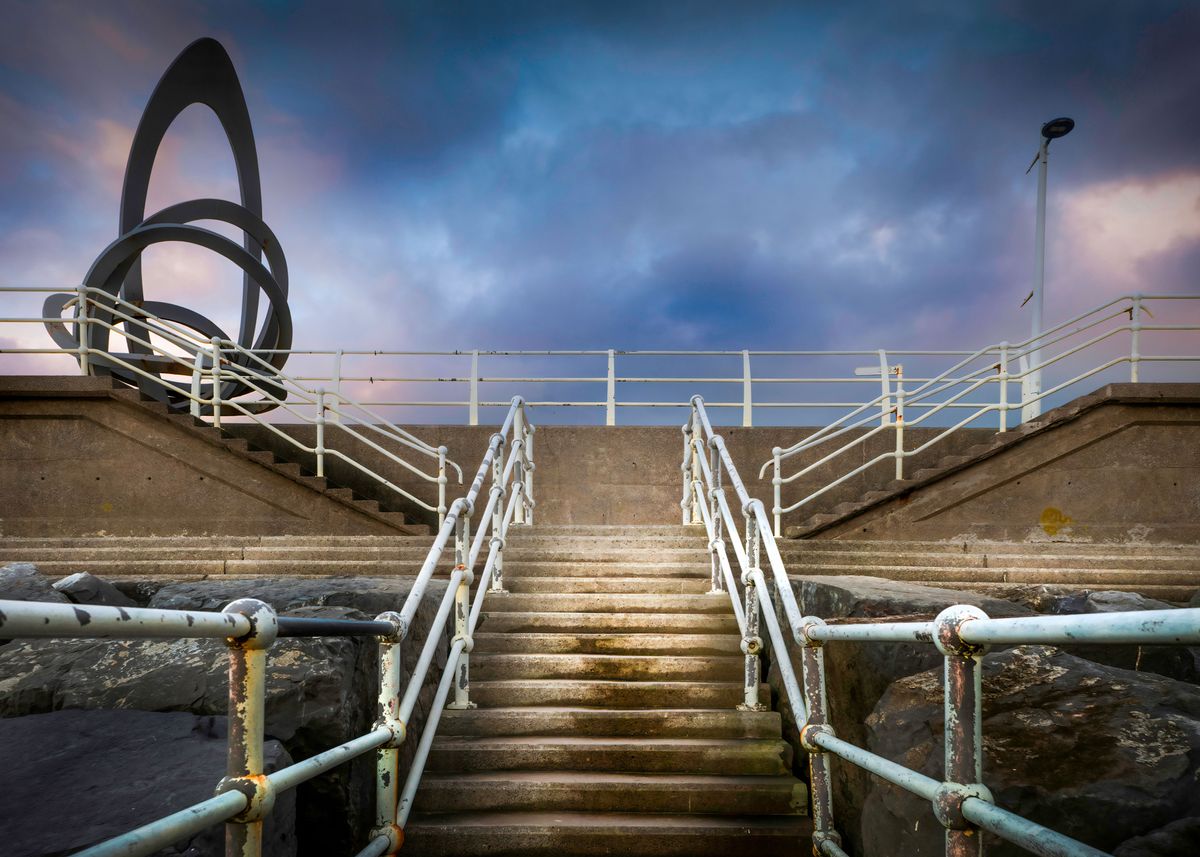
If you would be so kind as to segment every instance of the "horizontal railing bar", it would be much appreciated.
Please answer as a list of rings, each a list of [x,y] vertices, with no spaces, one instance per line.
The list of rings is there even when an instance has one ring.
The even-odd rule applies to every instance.
[[[964,641],[976,644],[1045,644],[1090,643],[1120,644],[1131,643],[1160,644],[1200,644],[1200,608],[1074,615],[984,619],[969,619],[962,624],[961,635]]]
[[[1109,857],[1108,852],[1101,851],[979,798],[969,797],[962,804],[961,810],[964,817],[980,827],[1041,857]]]
[[[812,743],[869,772],[895,785],[932,802],[936,795],[941,783],[933,778],[926,776],[827,733],[817,732],[809,737]]]
[[[73,857],[145,857],[180,841],[185,841],[215,824],[226,821],[246,809],[247,797],[239,791],[232,790],[213,797],[180,811],[164,817],[77,853]]]
[[[883,642],[933,642],[934,622],[911,622],[909,623],[848,624],[836,625],[812,625],[805,629],[806,636],[815,641],[825,642],[834,641]]]
[[[364,735],[314,755],[302,761],[271,773],[266,777],[278,791],[282,791],[293,788],[325,772],[384,745],[392,738],[391,730],[385,727],[380,727]]]
[[[322,637],[337,636],[350,637],[389,636],[395,631],[391,623],[381,621],[307,617],[282,616],[278,616],[279,637]]]
[[[251,621],[242,614],[148,608],[132,608],[2,600],[0,604],[0,637],[71,638],[221,638],[243,636],[251,632]]]

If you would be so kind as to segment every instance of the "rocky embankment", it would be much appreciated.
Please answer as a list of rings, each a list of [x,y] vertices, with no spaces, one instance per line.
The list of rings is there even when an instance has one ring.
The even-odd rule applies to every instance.
[[[983,690],[984,779],[1000,805],[1119,857],[1193,857],[1200,847],[1200,648],[1184,646],[1089,645],[1064,647],[1026,646],[994,648],[984,659]],[[929,644],[830,643],[824,646],[830,716],[839,737],[940,780],[944,766],[943,657]],[[1164,609],[1180,607],[1124,592],[1069,592],[1043,587],[1013,587],[990,596],[863,577],[793,579],[793,588],[803,612],[835,622],[927,621],[952,603],[974,604],[993,617]],[[835,759],[834,814],[850,853],[864,857],[931,857],[944,853],[943,832],[926,802]],[[777,669],[770,670],[772,689],[785,717],[801,770],[806,764],[791,715],[781,697]],[[1014,857],[1027,852],[988,835],[988,855]]]
[[[0,808],[6,857],[54,857],[72,852],[208,797],[224,772],[228,677],[226,647],[220,640],[14,640],[0,643],[0,768],[35,787],[10,790]],[[274,767],[304,758],[367,732],[377,717],[377,643],[369,639],[278,639],[269,652],[266,697],[267,757]],[[239,597],[261,598],[286,615],[369,619],[387,610],[400,610],[412,581],[394,578],[258,578],[179,583],[160,581],[104,581],[85,573],[52,583],[27,564],[0,568],[0,598],[215,611]],[[305,784],[276,804],[264,851],[270,857],[356,853],[374,821],[374,752]],[[446,586],[434,580],[426,592],[403,651],[405,675],[411,673]],[[162,853],[198,857],[224,853],[220,827]],[[424,687],[401,759],[406,769],[440,673],[436,668]]]

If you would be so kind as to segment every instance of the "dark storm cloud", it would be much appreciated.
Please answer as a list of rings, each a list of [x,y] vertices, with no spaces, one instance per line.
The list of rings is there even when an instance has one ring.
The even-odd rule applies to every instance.
[[[297,306],[298,344],[400,348],[542,347],[787,348],[974,345],[1019,336],[1029,322],[1019,307],[1031,274],[1033,176],[1024,176],[1041,121],[1064,112],[1077,118],[1079,131],[1053,148],[1053,202],[1104,184],[1199,175],[1200,14],[1194,4],[994,3],[701,3],[58,4],[5,3],[6,33],[0,37],[0,159],[6,186],[0,225],[34,232],[65,252],[78,277],[111,234],[122,155],[119,128],[132,128],[157,75],[188,40],[212,34],[228,45],[242,77],[259,134],[268,218],[288,250]],[[1164,291],[1193,291],[1197,236],[1184,230],[1177,245],[1139,263]],[[1063,297],[1050,314],[1080,310],[1065,259],[1050,258],[1051,282]],[[35,275],[31,254],[1,243],[9,282]],[[107,127],[110,163],[86,157]],[[1089,294],[1126,287],[1116,279]]]

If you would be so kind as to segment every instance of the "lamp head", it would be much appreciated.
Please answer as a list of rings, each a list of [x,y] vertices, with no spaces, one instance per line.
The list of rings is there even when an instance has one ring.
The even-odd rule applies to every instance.
[[[1065,136],[1071,132],[1075,126],[1074,120],[1067,117],[1060,117],[1047,122],[1042,126],[1041,131],[1042,136],[1048,140],[1052,140]]]

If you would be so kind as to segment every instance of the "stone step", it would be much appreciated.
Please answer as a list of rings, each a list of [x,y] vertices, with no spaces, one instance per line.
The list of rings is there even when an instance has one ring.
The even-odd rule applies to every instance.
[[[648,562],[644,563],[596,562],[544,562],[536,560],[513,558],[506,549],[505,556],[506,576],[512,574],[524,577],[638,577],[661,578],[670,577],[708,580],[710,575],[710,562],[707,556],[697,561],[673,563]]]
[[[548,593],[514,594],[491,594],[486,601],[489,612],[546,613],[572,612],[577,613],[618,613],[622,614],[663,613],[694,614],[732,613],[729,596],[724,594],[705,594],[693,595],[598,593],[554,594]]]
[[[707,549],[707,537],[703,530],[684,534],[670,535],[564,535],[546,534],[537,526],[510,536],[509,545],[523,549],[546,549],[575,551],[610,550],[626,550]]]
[[[535,521],[535,525],[529,528],[529,532],[547,536],[623,536],[650,537],[692,535],[703,534],[703,527],[676,524],[672,525],[574,524],[542,524]]]
[[[546,771],[584,771],[709,774],[753,776],[784,776],[791,772],[792,751],[790,745],[780,739],[673,738],[522,736],[488,738],[440,736],[435,738],[428,759],[427,770],[434,772],[466,772],[503,770]]]
[[[929,553],[910,554],[890,553],[811,552],[796,556],[783,555],[784,562],[791,570],[819,566],[848,568],[885,566],[904,567],[973,568],[1037,568],[1041,567],[1125,569],[1147,569],[1200,568],[1200,554],[1174,556],[1170,555],[1074,554],[1045,555],[1029,553],[989,554],[952,554],[943,556]]]
[[[805,784],[791,776],[738,776],[559,771],[487,771],[468,774],[429,774],[423,777],[415,798],[415,811],[423,813],[454,812],[525,812],[548,811],[707,814],[720,816],[753,814],[801,816],[807,814],[808,793]]]
[[[505,574],[504,587],[513,594],[548,593],[583,593],[702,594],[707,593],[711,584],[709,578],[604,577],[546,577],[512,576]]]
[[[1055,583],[1075,584],[1085,587],[1102,588],[1111,583],[1180,584],[1195,580],[1200,584],[1200,571],[1188,570],[1161,570],[1141,571],[1130,569],[1057,568],[969,568],[906,567],[788,566],[790,577],[811,577],[860,575],[915,582],[937,582],[942,585],[973,582],[1050,584]]]
[[[734,708],[743,701],[743,687],[741,682],[604,681],[562,680],[557,679],[534,682],[519,680],[471,681],[471,700],[482,707],[547,706],[582,706],[615,709],[693,709]],[[769,692],[764,685],[760,690],[760,700],[769,700]]]
[[[673,709],[651,710],[606,710],[583,708],[514,707],[510,708],[483,708],[443,711],[437,734],[448,736],[565,736],[736,738],[778,739],[781,733],[781,721],[779,712],[763,711]]]
[[[810,851],[811,822],[805,817],[773,816],[711,816],[629,813],[506,812],[421,815],[412,816],[406,829],[406,848],[423,857],[452,857],[542,855],[557,857],[589,857],[618,854],[624,857],[722,857],[751,854],[757,857],[790,857]]]
[[[488,632],[581,633],[612,632],[661,634],[690,633],[739,633],[734,614],[639,613],[635,614],[571,612],[488,612],[481,613],[478,630]]]
[[[656,681],[737,681],[742,678],[745,658],[732,656],[681,656],[541,654],[498,654],[477,652],[470,657],[471,680],[528,679],[532,680],[573,678],[593,680]]]
[[[885,540],[819,539],[797,539],[781,538],[777,543],[783,556],[811,552],[872,552],[884,555],[917,552],[945,554],[962,553],[971,554],[1012,553],[1025,553],[1043,555],[1074,554],[1163,555],[1200,555],[1200,546],[1165,543],[1141,543],[1017,541],[907,541]]]
[[[597,563],[650,564],[695,562],[704,564],[709,561],[709,553],[700,541],[694,549],[676,548],[647,550],[633,549],[609,549],[601,547],[575,550],[552,547],[522,548],[519,543],[510,548],[506,548],[506,556],[516,561],[590,564]]]
[[[740,638],[736,632],[721,634],[680,633],[674,634],[639,633],[619,634],[587,633],[491,633],[477,631],[473,636],[475,652],[496,653],[596,654],[656,654],[735,655],[740,653]]]

